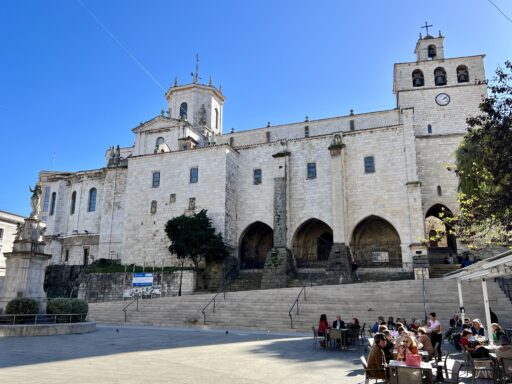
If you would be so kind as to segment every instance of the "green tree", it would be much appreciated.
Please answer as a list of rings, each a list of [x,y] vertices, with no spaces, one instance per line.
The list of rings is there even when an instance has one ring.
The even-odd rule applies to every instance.
[[[489,94],[480,105],[481,114],[467,120],[469,129],[456,153],[456,164],[453,170],[459,177],[459,193],[458,197],[460,212],[456,217],[446,219],[455,235],[463,242],[474,248],[478,248],[488,245],[512,245],[512,85],[512,63],[507,61],[503,68],[497,68],[495,76],[488,86]]]
[[[167,222],[165,226],[165,231],[171,243],[169,247],[169,251],[177,256],[181,262],[182,270],[184,261],[188,259],[193,263],[196,271],[198,271],[200,262],[204,259],[206,262],[222,260],[229,255],[228,249],[225,245],[221,234],[216,232],[207,214],[207,210],[202,210],[196,214],[189,216],[183,215],[175,217]],[[181,294],[181,275],[180,278],[180,290],[179,294]]]

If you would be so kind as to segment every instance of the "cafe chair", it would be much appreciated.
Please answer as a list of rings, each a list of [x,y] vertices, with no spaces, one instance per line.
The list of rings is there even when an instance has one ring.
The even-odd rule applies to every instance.
[[[314,350],[316,349],[319,342],[318,339],[318,334],[317,330],[315,326],[312,326],[313,338],[313,344]]]
[[[373,369],[369,369],[368,366],[366,358],[364,356],[360,356],[360,360],[362,364],[364,370],[365,376],[365,384],[370,384],[371,380],[373,384],[384,384],[388,383],[387,372],[385,368]],[[376,378],[373,378],[372,375],[373,372],[384,372],[385,379]]]
[[[392,375],[393,375],[391,382],[398,384],[422,384],[423,382],[427,382],[428,378],[424,377],[424,372],[421,368],[401,367],[396,367]]]
[[[465,357],[466,371],[471,371],[472,383],[475,384],[477,379],[493,379],[496,383],[498,375],[498,372],[495,361],[493,359],[483,358],[473,358],[466,350],[464,353]]]
[[[450,372],[450,376],[446,372],[446,376],[444,379],[444,383],[453,383],[458,384],[460,379],[459,377],[462,364],[460,361],[455,361],[453,365],[451,370],[447,369],[447,372]]]
[[[512,358],[502,358],[501,357],[499,367],[500,365],[500,382],[507,383],[512,382]]]

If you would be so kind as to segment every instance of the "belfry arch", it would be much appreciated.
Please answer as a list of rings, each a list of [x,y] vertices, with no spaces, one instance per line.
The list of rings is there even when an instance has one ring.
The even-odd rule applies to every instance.
[[[428,242],[429,249],[438,248],[446,248],[456,253],[457,249],[457,244],[456,237],[450,233],[450,226],[445,222],[444,218],[449,217],[453,217],[452,211],[442,204],[435,204],[427,210],[425,217],[425,230]]]
[[[318,219],[309,219],[300,225],[295,232],[292,242],[292,249],[296,261],[297,267],[318,266],[326,265],[333,243],[333,232],[330,226]]]
[[[239,255],[241,269],[256,269],[263,268],[265,263],[266,257],[273,245],[273,228],[262,222],[258,221],[251,224],[245,229],[240,238]]]
[[[358,223],[353,232],[350,244],[354,260],[359,266],[368,267],[402,267],[402,262],[401,241],[398,233],[394,226],[386,220],[380,217],[371,215]]]

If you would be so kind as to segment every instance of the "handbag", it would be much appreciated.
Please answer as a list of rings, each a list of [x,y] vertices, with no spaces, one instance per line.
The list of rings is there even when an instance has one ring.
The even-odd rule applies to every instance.
[[[418,367],[421,365],[421,358],[419,355],[415,354],[407,354],[406,357],[406,361],[405,361],[407,366],[411,366]]]

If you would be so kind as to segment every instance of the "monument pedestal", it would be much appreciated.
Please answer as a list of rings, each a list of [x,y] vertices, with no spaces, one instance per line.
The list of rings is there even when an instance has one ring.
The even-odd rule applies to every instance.
[[[290,275],[294,275],[296,271],[296,268],[292,252],[288,249],[284,247],[275,247],[268,253],[264,267],[261,285],[261,289],[286,288],[289,276]]]
[[[45,242],[41,239],[45,229],[40,221],[33,217],[25,220],[24,224],[18,228],[16,239],[13,244],[13,251],[9,253],[5,253],[6,261],[6,273],[3,286],[0,292],[0,313],[4,313],[7,303],[11,300],[15,298],[21,297],[34,299],[39,302],[39,313],[43,314],[46,313],[47,298],[43,287],[46,268],[51,255],[44,253]]]

